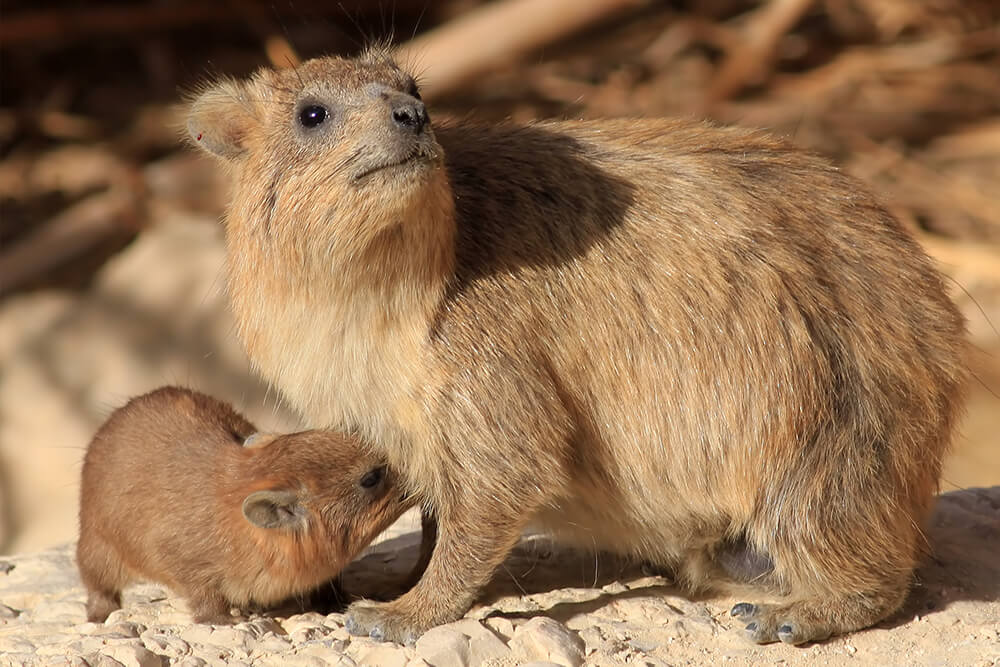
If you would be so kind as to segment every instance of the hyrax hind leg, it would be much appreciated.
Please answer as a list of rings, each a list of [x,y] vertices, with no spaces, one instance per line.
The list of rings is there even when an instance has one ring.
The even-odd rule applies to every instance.
[[[748,639],[757,643],[769,643],[779,641],[796,645],[811,641],[820,641],[834,635],[864,628],[876,623],[897,609],[905,596],[905,587],[898,591],[882,591],[865,594],[861,593],[839,597],[833,596],[808,599],[782,604],[756,604],[745,602],[737,603],[730,613],[746,623],[744,631]]]
[[[741,602],[732,607],[731,614],[744,622],[746,637],[757,643],[781,642],[799,644],[869,627],[889,616],[901,606],[907,594],[919,549],[918,540],[922,539],[913,516],[874,494],[856,504],[855,516],[845,516],[844,505],[832,512],[822,510],[809,517],[809,509],[790,521],[776,521],[766,528],[770,534],[767,538],[759,525],[754,541],[763,552],[768,554],[774,566],[769,582],[788,595],[787,601],[776,604]],[[873,508],[881,504],[882,511]]]

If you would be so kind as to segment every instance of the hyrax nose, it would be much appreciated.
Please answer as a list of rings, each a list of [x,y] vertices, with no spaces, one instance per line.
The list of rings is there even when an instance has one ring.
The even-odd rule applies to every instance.
[[[394,124],[401,129],[409,131],[415,134],[420,134],[429,121],[425,106],[421,101],[408,96],[405,98],[394,100],[391,106],[391,118]]]

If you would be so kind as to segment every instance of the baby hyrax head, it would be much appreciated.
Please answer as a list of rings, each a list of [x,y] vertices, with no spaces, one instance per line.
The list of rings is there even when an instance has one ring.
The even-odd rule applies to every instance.
[[[383,530],[413,504],[399,489],[395,475],[381,460],[367,453],[357,440],[332,431],[315,430],[285,435],[256,433],[247,438],[243,445],[246,459],[245,487],[233,498],[239,500],[242,516],[253,528],[263,532],[262,538],[282,542],[290,538],[300,545],[313,545],[322,564],[337,571],[349,562]],[[321,563],[314,562],[308,567],[315,567]]]
[[[293,69],[278,70],[262,69],[246,81],[228,79],[208,85],[192,100],[186,127],[194,144],[227,162],[235,172],[235,197],[245,208],[230,212],[229,223],[252,225],[254,232],[281,233],[272,227],[294,223],[296,236],[310,231],[320,235],[331,222],[345,218],[372,218],[384,228],[399,222],[416,198],[444,182],[442,155],[414,79],[383,54],[372,50],[355,59],[329,57],[310,60]],[[354,227],[350,234],[364,234],[364,228]],[[378,207],[374,206],[372,193],[378,193]]]

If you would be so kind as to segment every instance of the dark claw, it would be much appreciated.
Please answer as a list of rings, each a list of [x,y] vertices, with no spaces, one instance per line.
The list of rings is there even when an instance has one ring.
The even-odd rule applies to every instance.
[[[374,640],[380,642],[384,641],[385,637],[385,633],[381,627],[375,626],[369,633],[369,637]]]
[[[778,631],[779,634],[784,634],[789,635],[793,633],[793,629],[791,625],[785,624],[780,627]]]
[[[742,602],[733,606],[730,612],[731,616],[743,618],[754,615],[757,611],[756,605],[750,603]]]
[[[758,631],[758,626],[757,622],[751,622],[745,626],[745,630],[751,633],[756,633],[757,629]]]

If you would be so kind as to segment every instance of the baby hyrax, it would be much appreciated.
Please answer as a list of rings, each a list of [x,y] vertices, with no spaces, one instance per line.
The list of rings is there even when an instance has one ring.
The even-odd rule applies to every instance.
[[[222,159],[236,183],[226,219],[229,290],[240,337],[257,368],[316,426],[351,429],[377,448],[438,520],[438,544],[419,584],[390,603],[356,602],[347,613],[350,631],[402,641],[463,614],[530,523],[587,549],[602,548],[671,567],[693,589],[734,575],[786,596],[780,605],[741,603],[734,608],[752,640],[799,643],[869,626],[900,608],[925,541],[922,532],[961,403],[966,372],[964,324],[932,263],[905,228],[858,182],[820,159],[766,134],[683,120],[647,119],[481,124],[467,121],[433,126],[412,76],[377,51],[354,59],[320,58],[286,71],[261,70],[247,81],[224,81],[201,91],[187,121],[193,142]]]
[[[146,579],[162,583],[186,599],[197,622],[232,623],[231,607],[245,611],[249,604],[268,605],[305,592],[337,575],[372,539],[407,509],[391,472],[354,439],[331,431],[311,431],[279,436],[255,434],[256,429],[228,405],[193,391],[168,386],[134,399],[111,415],[92,440],[83,464],[77,562],[88,593],[87,617],[99,622],[120,606],[122,589],[133,580]]]

